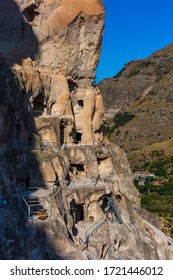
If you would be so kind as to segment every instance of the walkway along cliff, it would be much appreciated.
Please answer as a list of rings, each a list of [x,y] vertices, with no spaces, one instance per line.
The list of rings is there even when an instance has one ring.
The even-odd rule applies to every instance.
[[[140,199],[138,191],[134,188],[132,174],[125,153],[119,148],[104,137],[102,131],[102,120],[104,112],[101,93],[93,84],[95,76],[95,70],[99,59],[104,26],[105,11],[102,1],[92,0],[43,0],[8,0],[4,1],[0,0],[0,15],[9,14],[13,21],[13,25],[6,16],[0,27],[0,147],[0,210],[2,214],[0,221],[0,259],[173,259],[173,240],[166,236],[154,226],[141,218],[136,210],[140,208]]]

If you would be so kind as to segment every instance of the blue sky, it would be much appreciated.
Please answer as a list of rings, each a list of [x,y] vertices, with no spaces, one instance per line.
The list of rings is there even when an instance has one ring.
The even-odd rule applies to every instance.
[[[117,72],[123,68],[124,64],[134,59],[140,59],[145,58],[155,51],[164,47],[173,41],[173,0],[104,0],[106,10],[105,27],[104,35],[102,45],[102,51],[100,60],[96,74],[96,82],[97,82],[106,77],[113,77]]]

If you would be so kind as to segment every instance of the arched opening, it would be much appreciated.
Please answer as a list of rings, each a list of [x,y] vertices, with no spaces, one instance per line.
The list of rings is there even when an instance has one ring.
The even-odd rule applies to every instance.
[[[84,220],[84,204],[76,204],[76,201],[73,199],[70,203],[70,213],[73,217],[75,225],[76,224],[79,222]]]
[[[41,94],[39,94],[34,100],[33,105],[33,109],[34,117],[38,117],[43,114],[46,107],[44,104],[44,96]]]

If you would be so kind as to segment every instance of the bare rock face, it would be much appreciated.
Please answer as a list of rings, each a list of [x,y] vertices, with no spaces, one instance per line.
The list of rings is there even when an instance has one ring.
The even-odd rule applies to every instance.
[[[102,1],[90,0],[43,0],[15,0],[0,1],[0,14],[3,19],[0,25],[0,49],[2,58],[0,62],[1,103],[0,112],[0,183],[1,187],[0,205],[1,209],[15,229],[11,232],[5,218],[2,222],[4,226],[0,236],[1,247],[0,256],[5,259],[162,259],[171,259],[173,255],[173,241],[150,224],[144,221],[135,209],[140,207],[140,199],[139,194],[133,184],[132,175],[127,159],[123,151],[103,137],[102,128],[103,104],[100,92],[93,84],[97,64],[99,59],[104,23],[104,7]],[[17,248],[19,238],[25,232],[25,242],[21,242]],[[7,11],[13,20],[13,24],[6,16]],[[25,210],[26,214],[21,210],[19,206]]]
[[[100,42],[103,30],[104,8],[100,2],[91,0],[77,1],[64,0],[64,1],[57,0],[51,1],[34,1],[9,0],[5,1],[1,1],[1,17],[6,19],[2,23],[0,37],[2,46],[0,50],[3,53],[10,64],[18,63],[22,64],[24,59],[30,58],[36,62],[39,67],[55,69],[65,75],[75,78],[80,78],[91,79],[96,76],[94,72],[98,61],[101,46]],[[8,18],[4,16],[8,10]],[[4,30],[6,30],[6,35],[4,36]]]

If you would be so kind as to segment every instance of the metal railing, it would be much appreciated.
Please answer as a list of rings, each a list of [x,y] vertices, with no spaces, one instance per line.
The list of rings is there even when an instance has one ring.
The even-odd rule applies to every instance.
[[[118,207],[116,205],[112,196],[111,197],[107,196],[108,202],[112,209],[115,217],[118,223],[121,224],[123,223],[122,219],[118,211]]]
[[[53,111],[49,113],[44,111],[33,110],[32,112],[33,116],[33,117],[37,118],[42,117],[50,118],[51,117],[61,117],[65,116],[65,110],[61,110]]]
[[[30,143],[26,141],[20,140],[16,140],[14,144],[14,148],[18,150],[47,150],[58,149],[62,146],[56,142],[50,141],[43,141],[39,143],[33,144],[35,143]]]
[[[86,248],[88,247],[89,239],[107,220],[106,218],[101,218],[100,220],[95,223],[85,231],[85,235],[84,240],[80,237],[79,236],[79,241],[81,241],[86,247]]]
[[[28,199],[25,197],[26,195],[24,190],[21,195],[20,193],[19,205],[28,215],[29,218],[34,218],[32,217],[38,213],[38,211],[43,211],[45,210],[41,202],[37,199],[40,197],[36,196],[32,198],[28,198]],[[50,191],[47,193],[49,194],[44,197],[41,198],[45,200],[45,201],[47,200],[49,208],[46,210],[49,218],[51,216],[51,212],[50,203],[47,198],[53,193],[54,193],[57,188],[56,183],[60,182],[58,181],[54,182],[51,186],[47,187],[30,187],[26,189],[29,190],[37,190],[39,189],[46,190]]]
[[[106,217],[102,218],[91,226],[91,227],[86,230],[85,235],[85,240],[88,242],[89,237],[91,237],[104,223],[108,220],[105,218]]]
[[[88,259],[91,260],[98,260],[99,259],[97,255],[93,252],[91,250],[87,249],[86,254]]]
[[[72,143],[59,143],[52,141],[42,141],[39,143],[33,144],[35,143],[30,143],[26,141],[22,140],[15,140],[13,147],[14,149],[21,150],[47,150],[58,149],[63,148],[63,149],[77,146],[79,147],[94,146],[94,142],[92,141],[88,143],[82,143],[79,141],[75,141]]]
[[[27,213],[29,218],[32,219],[37,215],[39,211],[46,211],[47,214],[49,218],[50,216],[50,202],[49,204],[49,208],[45,210],[43,206],[42,207],[42,203],[38,201],[37,197],[35,198],[30,199],[30,201],[28,198],[28,200],[23,196],[21,196],[20,207]]]

